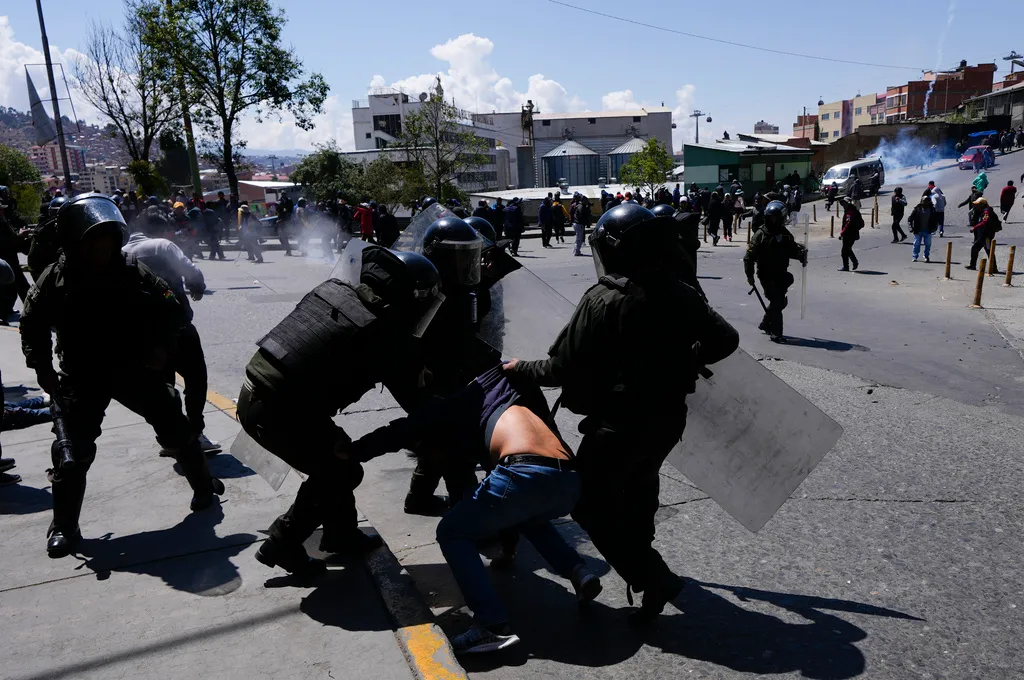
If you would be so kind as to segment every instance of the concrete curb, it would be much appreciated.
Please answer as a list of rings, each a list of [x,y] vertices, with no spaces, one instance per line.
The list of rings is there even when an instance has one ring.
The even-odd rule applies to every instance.
[[[468,675],[455,658],[454,652],[447,637],[433,621],[433,615],[423,599],[411,577],[386,543],[367,557],[366,566],[391,617],[395,627],[395,637],[417,680],[468,680]]]

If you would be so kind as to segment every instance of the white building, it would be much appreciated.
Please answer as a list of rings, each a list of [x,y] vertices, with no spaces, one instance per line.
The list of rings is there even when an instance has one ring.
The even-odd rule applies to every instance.
[[[641,139],[655,138],[664,145],[666,151],[672,154],[672,110],[666,107],[651,107],[647,109],[589,112],[533,114],[534,176],[542,182],[545,175],[541,160],[544,156],[570,138],[599,154],[600,174],[610,182],[608,154],[632,138],[637,137]]]
[[[779,134],[780,127],[761,120],[754,124],[754,134]]]
[[[84,191],[93,191],[108,195],[112,195],[116,189],[129,190],[129,177],[124,169],[119,166],[96,164],[87,164],[77,183],[77,189]]]

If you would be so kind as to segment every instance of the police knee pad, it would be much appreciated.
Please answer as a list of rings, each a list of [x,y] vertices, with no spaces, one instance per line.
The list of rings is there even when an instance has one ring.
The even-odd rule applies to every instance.
[[[778,306],[780,311],[784,310],[788,305],[788,296],[782,296],[779,298],[779,302]]]
[[[73,444],[72,447],[74,462],[74,468],[83,474],[88,471],[95,459],[97,449],[95,444],[87,445],[77,444]],[[56,440],[51,443],[51,461],[55,470],[60,468],[61,461],[61,451]]]
[[[782,282],[785,288],[792,286],[795,282],[795,278],[793,274],[787,271],[782,279]]]

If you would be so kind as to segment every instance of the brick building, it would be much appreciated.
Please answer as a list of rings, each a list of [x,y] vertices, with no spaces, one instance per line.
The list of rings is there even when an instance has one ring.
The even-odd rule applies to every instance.
[[[816,139],[815,130],[819,117],[815,114],[797,116],[797,122],[793,124],[793,128],[792,137],[797,138]]]
[[[956,70],[945,72],[925,72],[922,80],[912,81],[902,85],[888,87],[886,93],[885,123],[891,123],[910,118],[925,117],[925,103],[927,98],[928,104],[927,111],[928,115],[944,114],[956,109],[964,100],[991,92],[996,65],[991,63],[968,66],[966,61],[962,61]],[[927,96],[930,87],[932,89],[931,96]]]

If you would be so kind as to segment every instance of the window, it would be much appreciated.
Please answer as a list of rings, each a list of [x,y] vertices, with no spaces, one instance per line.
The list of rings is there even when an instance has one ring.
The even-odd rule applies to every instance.
[[[398,114],[390,114],[386,115],[377,115],[373,116],[373,120],[374,128],[392,137],[397,137],[401,135],[401,116]]]
[[[886,98],[886,108],[892,108],[895,106],[895,102],[896,98],[895,96],[890,96]]]
[[[372,137],[372,133],[368,132],[364,134],[366,139],[371,139]]]
[[[632,122],[637,123],[641,122],[641,118],[639,116],[635,116],[632,118]]]
[[[542,126],[543,126],[547,127],[551,125],[551,121],[549,120],[542,120],[541,122]]]
[[[862,113],[862,107],[856,107],[854,111],[854,115],[861,115]]]
[[[840,134],[841,133],[837,130],[836,130],[832,132],[833,139],[834,138],[838,138]]]
[[[824,120],[829,120],[830,118],[830,113],[824,113],[821,118],[824,122]]]
[[[904,107],[907,103],[907,94],[902,94],[900,100],[900,105]]]
[[[596,118],[590,117],[592,118],[588,118],[588,124],[592,124],[590,125],[596,124]]]

